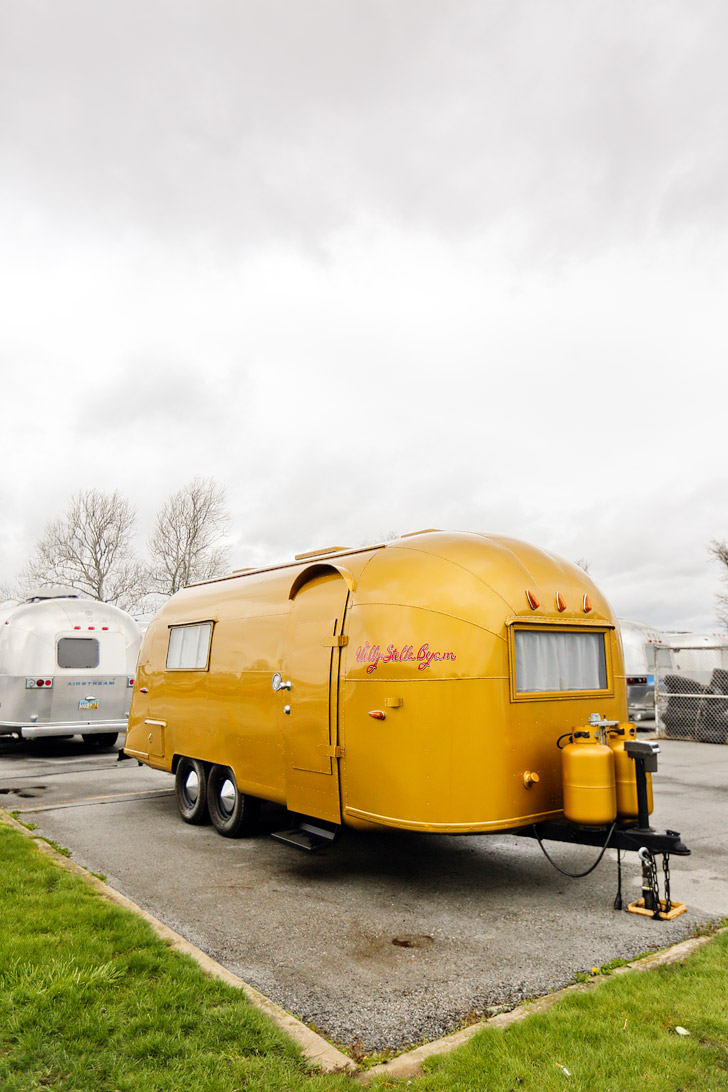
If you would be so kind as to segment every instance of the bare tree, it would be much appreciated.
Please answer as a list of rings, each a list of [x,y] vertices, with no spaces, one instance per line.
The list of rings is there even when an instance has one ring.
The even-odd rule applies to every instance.
[[[108,495],[97,490],[86,490],[73,495],[65,516],[49,523],[36,546],[35,551],[21,576],[21,582],[26,588],[33,584],[60,584],[69,586],[91,598],[111,603],[128,610],[143,609],[142,601],[145,593],[143,566],[134,556],[131,543],[136,519],[134,508],[116,491]]]
[[[716,560],[723,566],[723,570],[721,578],[724,582],[728,582],[728,543],[724,540],[712,540],[708,545],[708,551],[712,556]],[[724,592],[720,592],[716,594],[717,612],[717,617],[722,624],[728,625],[728,593]]]
[[[4,583],[0,584],[0,604],[7,604],[12,605],[16,604],[21,601],[22,596],[21,592],[16,588]]]
[[[187,584],[213,578],[225,571],[228,550],[220,543],[229,529],[230,520],[226,509],[224,489],[212,479],[195,478],[169,497],[158,514],[156,524],[148,544],[151,560],[148,575],[149,590],[167,596],[171,595]]]
[[[581,557],[576,559],[574,563],[587,574],[590,572],[590,563],[585,557]]]

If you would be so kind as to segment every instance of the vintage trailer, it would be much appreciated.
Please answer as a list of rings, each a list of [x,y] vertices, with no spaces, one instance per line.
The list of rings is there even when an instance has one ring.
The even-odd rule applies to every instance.
[[[654,650],[656,642],[661,641],[666,632],[642,623],[620,618],[619,623],[623,649],[628,701],[628,713],[631,721],[654,720],[655,714],[655,673]]]
[[[98,746],[112,746],[120,733],[126,730],[141,633],[131,616],[109,604],[80,597],[74,590],[48,586],[30,594],[25,602],[0,614],[0,734],[14,734],[23,738],[37,738],[82,735],[83,739]]]
[[[179,810],[188,823],[211,819],[220,834],[231,836],[251,831],[261,799],[284,805],[300,819],[282,839],[309,845],[342,827],[458,833],[516,830],[590,844],[638,849],[649,835],[618,843],[615,831],[628,827],[648,828],[650,774],[643,774],[639,793],[637,769],[643,751],[653,760],[655,747],[637,741],[629,723],[621,645],[615,616],[599,590],[580,568],[518,540],[481,534],[422,531],[383,544],[354,550],[338,548],[298,556],[292,564],[239,573],[184,589],[169,600],[150,624],[142,644],[124,752],[146,764],[175,773]],[[682,853],[677,838],[657,846]]]

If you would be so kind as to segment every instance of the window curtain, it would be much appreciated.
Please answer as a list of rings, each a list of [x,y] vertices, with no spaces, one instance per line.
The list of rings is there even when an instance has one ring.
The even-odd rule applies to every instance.
[[[167,667],[173,669],[206,669],[212,627],[210,623],[205,624],[172,628],[170,632],[170,638],[167,662]]]
[[[517,693],[592,690],[602,690],[607,688],[606,660],[603,633],[525,631],[515,630],[516,689]]]

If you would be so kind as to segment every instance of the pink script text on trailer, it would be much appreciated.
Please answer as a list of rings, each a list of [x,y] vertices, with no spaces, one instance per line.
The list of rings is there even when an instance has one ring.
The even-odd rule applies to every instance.
[[[375,671],[380,663],[385,664],[392,662],[417,662],[419,671],[427,669],[433,662],[442,661],[456,661],[456,653],[449,651],[432,651],[428,642],[421,646],[415,655],[413,645],[404,645],[401,649],[391,644],[387,646],[386,652],[381,652],[381,645],[374,645],[366,641],[363,646],[359,646],[356,651],[356,663],[366,663],[366,673],[370,674]]]

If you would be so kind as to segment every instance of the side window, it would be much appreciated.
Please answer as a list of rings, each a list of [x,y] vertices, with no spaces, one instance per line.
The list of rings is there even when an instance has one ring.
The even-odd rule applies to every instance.
[[[655,665],[657,669],[669,672],[673,670],[673,650],[669,647],[655,647]]]
[[[212,622],[205,623],[171,627],[166,665],[169,670],[206,670],[208,666],[212,629]]]
[[[606,690],[608,685],[604,633],[572,631],[515,630],[515,665],[517,694],[534,693],[552,693]]]
[[[95,638],[60,638],[57,645],[57,661],[59,668],[83,670],[99,667],[99,641]]]

